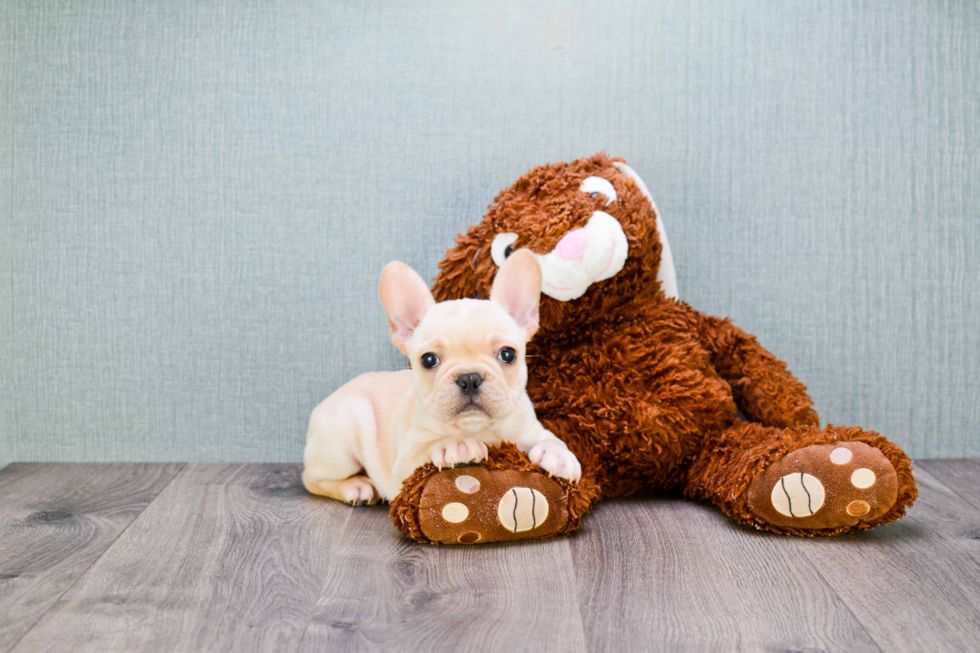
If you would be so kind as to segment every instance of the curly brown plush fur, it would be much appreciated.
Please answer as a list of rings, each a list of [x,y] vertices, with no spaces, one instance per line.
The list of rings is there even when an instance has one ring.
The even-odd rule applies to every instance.
[[[404,483],[402,492],[391,502],[391,513],[394,526],[409,537],[423,543],[434,543],[423,530],[420,517],[422,494],[431,478],[442,472],[430,463],[419,468]],[[577,529],[599,495],[599,489],[593,480],[585,479],[578,483],[573,483],[554,477],[553,481],[560,487],[563,495],[559,499],[567,513],[567,520],[561,528],[546,533],[545,537],[566,534]],[[476,466],[490,471],[509,470],[545,474],[540,467],[531,463],[525,454],[509,443],[503,443],[498,447],[489,447],[489,458]]]
[[[738,522],[783,533],[830,535],[867,529],[900,518],[917,495],[909,459],[896,445],[872,432],[840,427],[817,428],[818,418],[805,387],[787,370],[786,365],[728,320],[709,316],[664,295],[656,278],[662,253],[654,209],[634,181],[612,165],[617,161],[601,153],[578,161],[536,167],[496,197],[484,220],[459,236],[441,264],[433,291],[438,301],[487,295],[497,268],[490,256],[490,243],[498,232],[518,233],[514,248],[526,247],[546,255],[568,231],[584,225],[596,210],[604,210],[620,222],[630,249],[623,269],[612,278],[592,285],[582,297],[567,302],[541,296],[540,329],[528,347],[529,392],[542,423],[566,442],[582,463],[584,483],[596,483],[602,498],[680,489],[690,498],[711,501]],[[843,496],[827,496],[827,504],[840,516],[828,521],[829,509],[786,526],[784,517],[772,512],[777,499],[772,480],[764,480],[765,470],[785,458],[783,466],[806,486],[832,447],[808,446],[851,441],[866,443],[880,453],[854,445],[852,465],[865,464],[877,470],[880,491],[859,489],[841,478]],[[600,175],[614,185],[618,198],[611,204],[578,190],[583,178]],[[410,515],[414,494],[433,470],[421,470],[406,486],[406,495],[393,505],[393,515]],[[744,424],[735,417],[738,409],[758,424]],[[405,519],[403,532],[423,540]],[[843,467],[831,473],[852,473]]]
[[[711,434],[706,440],[703,455],[699,456],[689,470],[684,492],[687,497],[696,500],[708,500],[717,505],[728,515],[740,522],[765,530],[800,535],[836,535],[870,529],[893,521],[904,515],[906,508],[911,505],[917,496],[917,489],[912,475],[911,460],[897,446],[873,431],[864,431],[858,427],[837,427],[830,425],[823,429],[812,426],[790,431],[737,421],[732,427],[722,432]],[[884,514],[872,520],[826,529],[808,529],[772,525],[751,510],[747,504],[748,489],[759,470],[782,457],[788,451],[797,450],[812,445],[842,442],[863,442],[880,450],[896,470],[899,483],[896,501]]]

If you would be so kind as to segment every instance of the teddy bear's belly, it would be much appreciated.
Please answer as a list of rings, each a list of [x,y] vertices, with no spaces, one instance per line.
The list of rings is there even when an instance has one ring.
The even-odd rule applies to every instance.
[[[729,384],[718,376],[693,334],[675,333],[665,345],[662,329],[659,348],[649,347],[650,335],[630,342],[621,336],[596,345],[583,344],[577,356],[564,355],[561,361],[550,360],[546,354],[530,362],[528,392],[544,425],[563,439],[582,462],[584,473],[595,473],[606,497],[651,492],[674,488],[682,482],[684,471],[708,434],[723,429],[734,421],[737,409]]]
[[[729,386],[699,355],[679,359],[673,357],[655,358],[643,357],[604,363],[601,370],[592,368],[573,370],[564,365],[550,370],[536,365],[528,385],[528,392],[544,425],[565,441],[583,464],[583,471],[595,473],[605,496],[620,496],[674,488],[681,482],[684,470],[708,433],[721,430],[733,422],[737,409]]]

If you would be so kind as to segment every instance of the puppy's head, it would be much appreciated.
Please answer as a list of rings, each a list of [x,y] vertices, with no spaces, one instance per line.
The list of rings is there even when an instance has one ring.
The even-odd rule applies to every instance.
[[[400,262],[388,264],[381,275],[380,294],[388,319],[393,343],[410,358],[415,393],[429,414],[443,422],[469,430],[477,430],[506,417],[514,411],[526,385],[525,346],[538,327],[538,309],[541,284],[541,272],[535,257],[526,250],[510,256],[494,278],[489,300],[461,299],[437,304],[424,281],[411,268]]]

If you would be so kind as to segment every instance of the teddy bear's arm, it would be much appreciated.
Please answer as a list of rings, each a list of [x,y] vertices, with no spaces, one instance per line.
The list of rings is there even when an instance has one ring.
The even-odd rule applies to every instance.
[[[690,309],[696,313],[697,325],[701,341],[711,354],[713,364],[718,372],[731,386],[738,406],[749,418],[769,426],[788,427],[820,423],[804,385],[788,370],[786,364],[760,345],[755,337],[743,331],[728,320],[706,315]]]

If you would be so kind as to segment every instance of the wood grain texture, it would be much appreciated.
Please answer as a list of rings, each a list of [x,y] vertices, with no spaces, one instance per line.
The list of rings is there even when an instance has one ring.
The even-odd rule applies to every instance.
[[[860,621],[884,651],[980,651],[980,512],[921,468],[915,472],[920,491],[919,499],[906,517],[896,523],[859,535],[838,538],[786,541],[799,558],[808,560]]]
[[[568,538],[481,547],[426,547],[404,539],[392,528],[385,507],[356,508],[306,495],[299,482],[298,465],[188,465],[178,472],[177,465],[13,465],[0,473],[0,651],[230,651],[456,651],[791,650],[858,651],[980,650],[980,511],[929,472],[943,471],[946,483],[974,488],[976,461],[919,465],[920,499],[904,520],[860,535],[834,538],[794,538],[759,532],[735,525],[713,508],[672,498],[615,501],[599,504],[579,533]]]
[[[736,526],[711,507],[667,498],[658,500],[615,501],[601,504],[589,517],[582,531],[571,540],[583,620],[590,651],[654,650],[671,651],[792,650],[875,651],[879,649],[863,627],[805,558],[796,557],[787,539]]]
[[[9,651],[66,591],[96,562],[180,470],[180,464],[13,464],[0,471],[0,651]]]
[[[479,547],[421,546],[402,538],[391,526],[384,507],[370,510],[358,509],[337,552],[300,650],[311,653],[322,651],[510,651],[523,650],[572,652],[585,650],[582,626],[575,596],[575,584],[567,538],[524,543],[519,546],[493,544]]]
[[[69,641],[74,651],[262,651],[295,649],[309,619],[330,560],[330,550],[341,535],[350,512],[344,505],[307,496],[299,481],[299,467],[294,465],[189,465],[111,548],[18,644],[15,651],[55,651]]]
[[[980,460],[929,460],[916,463],[917,469],[922,469],[980,511]]]

